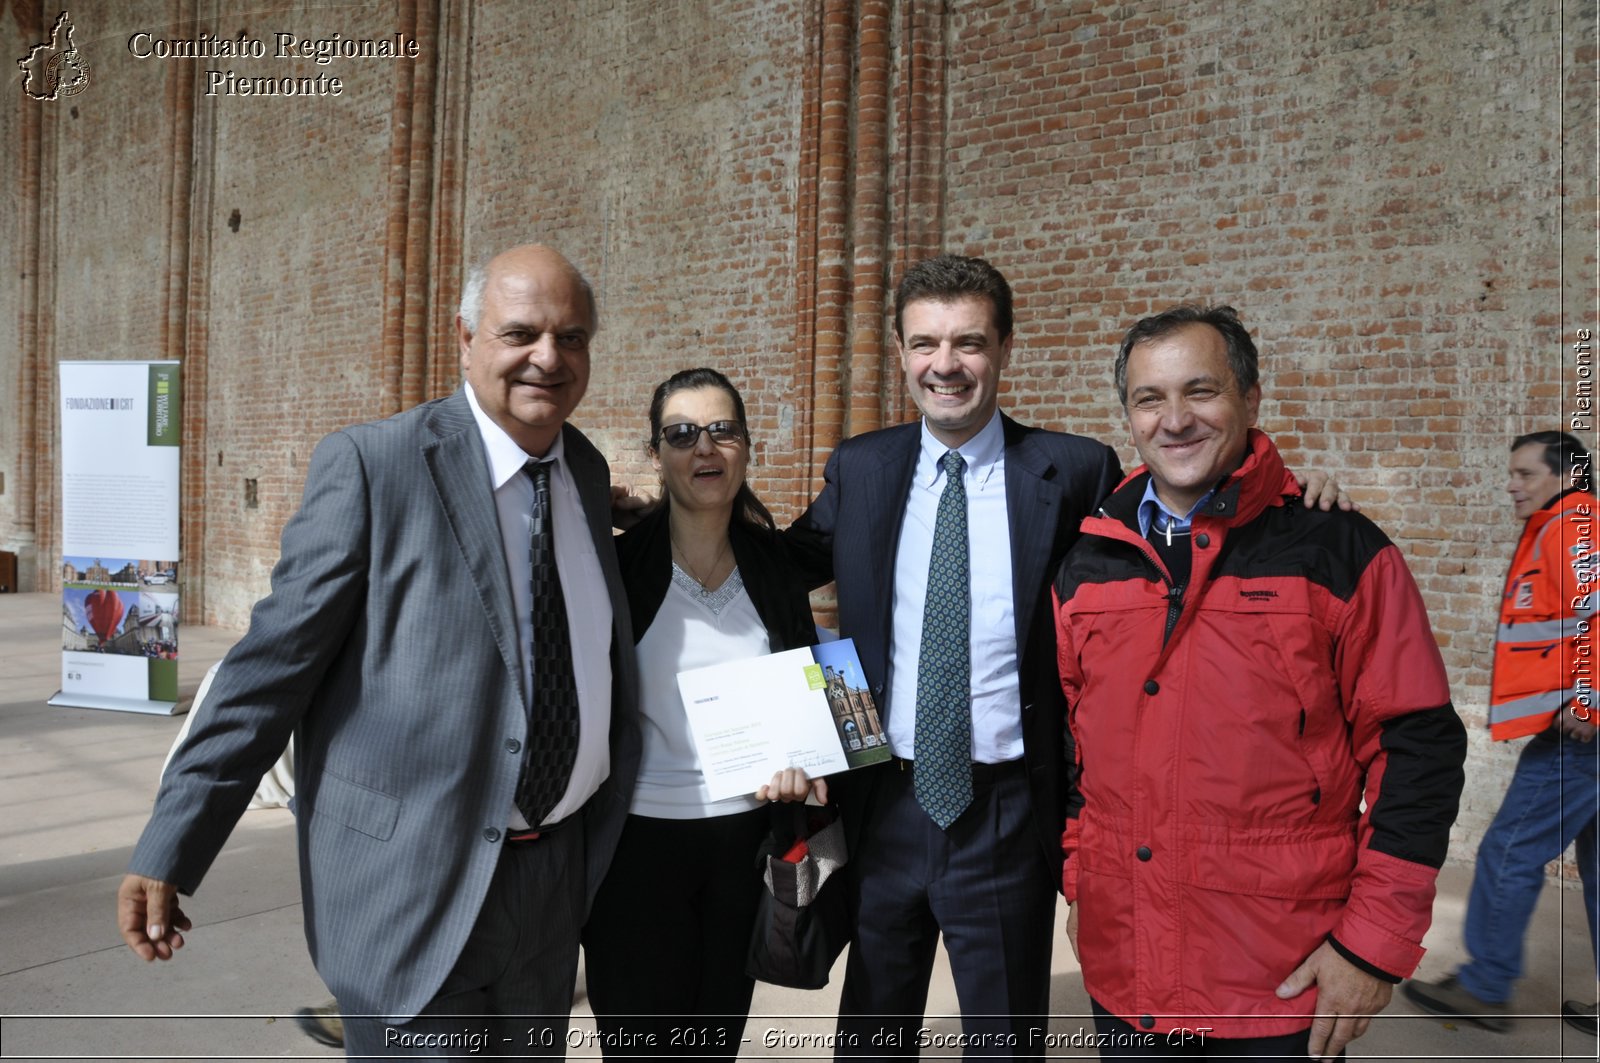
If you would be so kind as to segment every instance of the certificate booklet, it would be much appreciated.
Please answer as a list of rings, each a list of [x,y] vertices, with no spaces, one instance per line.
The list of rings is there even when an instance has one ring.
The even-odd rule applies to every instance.
[[[677,680],[711,799],[756,793],[778,771],[789,766],[802,768],[813,778],[890,759],[889,746],[851,639],[843,640],[681,672]]]

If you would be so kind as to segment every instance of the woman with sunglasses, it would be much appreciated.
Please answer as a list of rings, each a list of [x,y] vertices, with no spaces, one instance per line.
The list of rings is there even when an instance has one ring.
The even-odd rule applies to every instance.
[[[717,801],[708,797],[675,678],[683,670],[810,645],[817,640],[806,591],[794,576],[769,514],[745,481],[751,451],[742,398],[727,378],[713,369],[682,370],[656,388],[651,404],[648,452],[665,488],[661,505],[616,541],[633,622],[640,676],[643,753],[629,817],[584,931],[587,989],[606,1055],[732,1058],[738,1054],[754,986],[743,969],[763,885],[755,855],[770,826],[765,799],[802,800],[813,786],[800,769],[781,769],[758,794]]]

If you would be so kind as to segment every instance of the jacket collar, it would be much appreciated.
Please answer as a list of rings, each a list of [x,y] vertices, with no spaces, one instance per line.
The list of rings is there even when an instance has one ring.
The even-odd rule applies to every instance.
[[[1247,435],[1246,457],[1242,465],[1225,478],[1207,503],[1193,515],[1196,524],[1209,520],[1220,521],[1225,527],[1235,527],[1250,522],[1271,506],[1282,505],[1286,499],[1300,495],[1301,491],[1269,436],[1253,427]],[[1142,465],[1130,473],[1100,509],[1103,514],[1137,530],[1137,510],[1150,478],[1148,467]]]
[[[1563,491],[1526,519],[1522,535],[1525,538],[1536,534],[1551,521],[1583,505],[1593,507],[1596,503],[1595,493],[1576,487],[1572,487]]]
[[[1569,487],[1558,494],[1528,518],[1530,521],[1538,519],[1542,516],[1546,519],[1559,513],[1565,512],[1585,503],[1592,504],[1596,501],[1595,493],[1576,487]]]
[[[423,444],[422,455],[442,509],[466,565],[466,571],[477,590],[507,670],[525,700],[520,641],[506,576],[504,547],[489,482],[489,470],[482,441],[463,391],[429,405],[425,424],[434,437]]]

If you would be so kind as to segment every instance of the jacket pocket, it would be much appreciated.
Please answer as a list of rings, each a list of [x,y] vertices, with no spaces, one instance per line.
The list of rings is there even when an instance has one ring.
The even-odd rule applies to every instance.
[[[1353,824],[1344,824],[1322,830],[1235,831],[1225,840],[1217,836],[1207,841],[1189,838],[1179,880],[1189,886],[1218,893],[1278,898],[1283,900],[1342,899],[1348,896],[1356,862],[1357,838]]]
[[[388,841],[395,831],[402,802],[399,798],[351,781],[325,769],[318,786],[313,815],[327,816],[352,829],[381,841]]]

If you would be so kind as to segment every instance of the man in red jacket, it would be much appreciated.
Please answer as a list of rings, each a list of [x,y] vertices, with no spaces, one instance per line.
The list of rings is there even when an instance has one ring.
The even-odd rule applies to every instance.
[[[1490,694],[1490,732],[1496,742],[1534,736],[1523,749],[1503,804],[1481,843],[1463,932],[1470,961],[1441,982],[1407,982],[1405,996],[1432,1013],[1462,1017],[1497,1032],[1511,1027],[1508,1005],[1523,962],[1523,938],[1544,882],[1546,865],[1574,842],[1593,945],[1599,953],[1597,897],[1597,794],[1600,790],[1600,743],[1594,742],[1599,704],[1594,693],[1595,637],[1591,629],[1600,593],[1590,455],[1574,436],[1552,431],[1519,436],[1512,444],[1508,484],[1516,518],[1525,520],[1501,600]],[[1566,1001],[1562,1010],[1570,1024],[1592,1035],[1596,1032],[1594,1004]]]
[[[1372,522],[1357,513],[1308,511],[1270,438],[1254,428],[1261,398],[1255,345],[1232,308],[1181,306],[1135,324],[1121,344],[1115,372],[1135,445],[1144,463],[1086,521],[1054,584],[1060,669],[1079,766],[1078,807],[1069,812],[1063,841],[1069,936],[1079,957],[1106,1057],[1236,1056],[1332,1059],[1362,1032],[1417,963],[1462,784],[1465,737],[1419,592],[1397,549]]]

